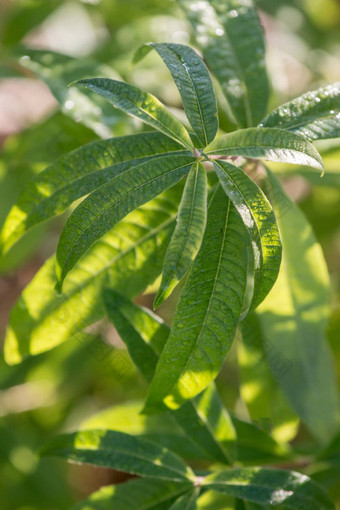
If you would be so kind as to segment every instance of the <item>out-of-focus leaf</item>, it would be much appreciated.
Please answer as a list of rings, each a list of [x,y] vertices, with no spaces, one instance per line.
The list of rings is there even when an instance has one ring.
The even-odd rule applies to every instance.
[[[197,508],[197,499],[198,491],[199,490],[195,489],[188,493],[178,498],[169,509],[170,510],[196,510]]]
[[[210,145],[205,152],[209,154],[228,156],[242,156],[247,158],[262,159],[271,161],[310,166],[323,171],[323,165],[321,157],[315,147],[302,136],[281,129],[269,128],[250,128],[230,133],[219,138]]]
[[[302,509],[315,510],[335,510],[334,504],[329,499],[325,491],[307,476],[296,472],[285,470],[261,468],[238,468],[218,471],[208,476],[203,480],[202,485],[207,488],[225,493],[251,502],[273,506],[282,506],[286,509],[298,510]]]
[[[72,461],[110,468],[141,476],[157,478],[165,480],[178,481],[192,480],[194,475],[190,468],[175,454],[151,441],[115,431],[93,430],[60,435],[55,437],[42,449],[41,454],[45,456],[57,456]]]
[[[74,505],[70,510],[107,510],[111,509],[120,510],[168,510],[173,500],[188,489],[188,485],[186,482],[180,483],[176,482],[148,479],[134,479],[127,482],[113,486],[107,486],[103,487],[98,491],[92,494],[89,498]]]
[[[167,250],[163,266],[163,271],[161,283],[157,294],[154,301],[154,307],[157,308],[170,294],[180,280],[186,273],[200,248],[206,225],[207,205],[207,181],[205,168],[199,163],[194,163],[188,175],[181,202],[179,208],[176,227]]]
[[[78,87],[86,88],[92,91],[106,99],[116,108],[142,121],[175,140],[190,150],[193,146],[190,137],[184,126],[180,122],[156,97],[134,86],[120,81],[102,78],[92,78],[94,79],[79,80],[72,84]]]
[[[237,124],[241,127],[250,127],[256,125],[266,113],[269,90],[268,80],[265,67],[265,51],[262,28],[252,1],[248,0],[178,0],[192,25],[196,39],[203,52],[204,57],[221,85]]]
[[[197,395],[216,377],[231,346],[243,306],[246,293],[248,258],[247,246],[248,235],[236,210],[226,196],[222,188],[218,187],[209,205],[207,226],[201,248],[192,267],[178,304],[169,338],[161,354],[146,402],[145,412],[153,412],[168,408],[176,409],[189,399]]]
[[[174,188],[132,213],[103,238],[82,260],[69,276],[68,280],[65,284],[63,296],[58,296],[54,290],[56,280],[54,258],[50,259],[37,274],[24,291],[12,311],[5,344],[5,355],[7,363],[14,364],[20,362],[24,357],[46,351],[71,338],[76,338],[79,331],[98,320],[104,315],[104,308],[101,297],[103,286],[109,285],[132,298],[142,292],[160,273],[165,250],[174,227],[179,199],[178,195],[179,189]]]
[[[56,271],[58,280],[57,289],[61,291],[63,282],[67,274],[96,241],[111,229],[129,213],[138,207],[153,199],[161,193],[174,185],[189,172],[193,159],[191,155],[169,155],[153,159],[140,164],[131,162],[131,167],[127,168],[124,172],[112,177],[83,201],[70,216],[61,234],[57,249],[57,260]]]
[[[270,127],[284,129],[291,131],[304,136],[310,140],[333,138],[340,137],[340,82],[323,87],[311,92],[308,92],[297,98],[277,108],[261,122],[260,127]]]
[[[234,205],[241,217],[244,224],[248,231],[251,240],[254,260],[254,290],[251,303],[251,307],[256,307],[266,296],[272,287],[278,275],[281,261],[281,246],[280,237],[274,213],[270,204],[260,188],[239,168],[226,162],[220,161],[214,161],[214,167],[224,190]]]
[[[208,71],[203,61],[194,50],[187,46],[179,44],[174,44],[164,43],[160,44],[154,43],[149,43],[141,48],[136,54],[134,60],[138,61],[152,49],[155,49],[161,57],[169,69],[176,84],[182,99],[184,110],[191,125],[198,138],[200,143],[199,147],[206,147],[214,138],[218,129],[218,117],[216,99],[211,79]]]
[[[290,369],[282,374],[280,365],[271,357],[265,342],[268,362],[273,374],[293,408],[317,438],[322,442],[327,441],[338,427],[338,398],[332,360],[325,333],[329,315],[329,278],[327,268],[321,248],[317,242],[310,225],[300,210],[284,193],[277,178],[268,169],[267,173],[269,185],[268,195],[272,202],[279,226],[283,244],[283,263],[278,279],[267,299],[258,308],[261,327],[266,338],[275,339],[275,347],[291,364]]]
[[[57,160],[34,178],[22,192],[9,214],[0,235],[1,244],[5,253],[27,230],[41,222],[61,213],[74,201],[91,192],[131,166],[143,162],[150,158],[172,152],[175,156],[181,148],[177,143],[160,133],[142,133],[129,136],[97,141],[87,144]]]

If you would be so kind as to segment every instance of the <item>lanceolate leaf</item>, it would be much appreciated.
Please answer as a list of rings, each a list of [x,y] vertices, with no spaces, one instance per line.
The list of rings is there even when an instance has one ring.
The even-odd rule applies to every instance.
[[[126,83],[114,80],[102,78],[95,78],[76,81],[73,85],[87,88],[107,99],[113,106],[142,121],[177,141],[181,144],[188,148],[192,148],[192,143],[189,135],[184,127],[176,117],[154,96],[136,87]]]
[[[100,319],[104,314],[104,308],[101,297],[103,286],[110,285],[131,298],[135,297],[157,278],[161,270],[163,257],[175,224],[181,186],[177,186],[132,213],[96,244],[72,271],[65,283],[63,296],[58,296],[54,290],[55,282],[55,262],[54,257],[44,265],[24,291],[12,311],[5,344],[5,355],[7,363],[14,364],[20,362],[24,357],[49,350],[70,338],[77,339],[77,334],[87,326]]]
[[[260,127],[274,127],[291,131],[302,135],[311,140],[333,138],[340,136],[340,81],[331,85],[306,93],[299,97],[277,108],[261,122]]]
[[[127,346],[132,360],[148,382],[152,379],[156,366],[158,358],[162,351],[170,332],[170,328],[163,323],[159,318],[150,312],[137,306],[113,290],[106,290],[104,298],[109,319],[113,322],[123,340]],[[206,457],[224,463],[229,463],[234,453],[234,444],[236,437],[234,427],[229,416],[220,399],[215,387],[212,383],[208,388],[194,399],[188,402],[179,409],[172,412],[172,416],[191,439],[196,442],[203,451]]]
[[[204,63],[194,50],[187,46],[179,44],[174,44],[164,43],[160,44],[154,43],[149,43],[141,48],[135,55],[135,61],[139,60],[153,48],[161,57],[169,69],[180,93],[182,100],[185,112],[190,123],[200,142],[200,147],[206,147],[214,138],[218,128],[218,117],[216,99],[211,79],[208,71]]]
[[[177,224],[167,250],[164,262],[162,280],[154,302],[154,307],[157,308],[170,294],[179,281],[185,274],[189,268],[199,249],[202,241],[206,224],[207,198],[207,181],[205,168],[199,163],[194,163],[188,176],[184,190],[178,213]]]
[[[250,128],[230,133],[219,138],[210,145],[205,152],[209,154],[228,156],[242,156],[248,158],[261,159],[279,162],[310,166],[323,171],[323,166],[321,157],[315,147],[302,136],[279,129],[271,128]]]
[[[128,168],[132,163],[136,164],[150,158],[169,153],[178,154],[182,147],[161,133],[152,132],[92,142],[62,157],[50,165],[28,184],[11,211],[2,230],[0,240],[4,253],[30,228],[62,212],[74,201],[91,192],[109,179]],[[120,164],[127,161],[125,165]]]
[[[270,204],[260,188],[240,169],[229,163],[221,161],[215,161],[214,166],[222,187],[233,203],[240,215],[244,224],[247,229],[251,239],[254,258],[254,292],[251,306],[255,307],[264,299],[272,287],[278,275],[281,259],[281,246],[280,237],[274,213]]]
[[[153,381],[150,387],[145,409],[147,413],[158,411],[165,408],[176,409],[185,402],[199,393],[215,378],[223,363],[226,354],[231,346],[246,294],[246,288],[248,256],[247,249],[248,235],[238,214],[220,186],[209,204],[207,227],[201,249],[193,265],[184,288],[176,311],[170,336],[161,354]]]
[[[80,204],[69,218],[61,234],[57,250],[57,267],[58,287],[60,291],[64,278],[68,272],[96,241],[129,213],[139,206],[147,202],[178,182],[181,178],[189,172],[192,162],[192,156],[172,156],[168,155],[150,160],[139,165],[134,166],[113,178],[96,190]]]
[[[169,509],[170,510],[196,510],[197,508],[197,501],[198,491],[199,490],[195,489],[185,494],[177,499]]]
[[[301,211],[285,194],[275,176],[268,169],[269,189],[268,194],[273,204],[279,226],[283,244],[283,262],[279,277],[270,294],[258,309],[260,322],[265,338],[275,339],[275,346],[291,364],[291,368],[282,375],[280,365],[275,362],[265,342],[265,348],[269,365],[275,377],[293,408],[317,438],[325,443],[337,429],[338,397],[332,359],[325,335],[329,314],[329,278],[327,268],[321,248],[317,242],[310,226]]]
[[[306,476],[296,472],[286,470],[259,468],[238,468],[218,471],[206,477],[202,484],[205,487],[255,503],[273,506],[281,506],[286,509],[299,510],[305,509],[312,510],[335,510],[334,506],[322,488],[318,486],[315,482]]]
[[[168,510],[173,500],[184,492],[188,490],[188,482],[174,482],[150,479],[132,479],[127,482],[113,486],[106,486],[94,493],[87,499],[78,503],[71,510],[107,510],[111,509],[118,510]]]
[[[115,469],[137,475],[175,481],[182,481],[193,479],[194,475],[190,468],[175,454],[151,441],[115,431],[94,430],[56,436],[42,450],[42,455],[52,455],[64,458],[71,461],[95,465]]]
[[[248,0],[205,0],[200,2],[196,0],[178,0],[192,25],[196,39],[203,51],[204,57],[221,85],[237,124],[242,128],[254,126],[261,120],[266,113],[269,91],[268,80],[265,68],[265,52],[262,28],[252,1]]]

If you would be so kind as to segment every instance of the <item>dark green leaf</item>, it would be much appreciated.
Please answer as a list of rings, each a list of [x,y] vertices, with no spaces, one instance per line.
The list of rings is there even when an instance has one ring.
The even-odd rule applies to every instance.
[[[94,430],[56,436],[42,449],[42,456],[51,455],[61,457],[71,461],[89,464],[118,470],[137,475],[175,481],[193,480],[194,475],[190,468],[176,455],[165,448],[161,448],[156,443],[117,431]]]
[[[87,88],[100,95],[112,103],[115,107],[157,129],[186,147],[190,149],[193,147],[190,137],[183,125],[180,122],[156,97],[136,87],[126,83],[114,80],[102,78],[94,78],[92,79],[80,80],[72,84],[74,85]]]
[[[185,112],[190,123],[200,142],[199,147],[205,147],[214,139],[218,128],[218,117],[216,99],[211,79],[208,71],[204,63],[194,50],[187,46],[179,44],[161,43],[163,44],[149,43],[141,48],[135,55],[135,61],[139,60],[153,48],[161,57],[169,69],[180,93],[182,100]]]
[[[109,180],[85,199],[75,210],[68,220],[61,234],[57,250],[57,264],[58,290],[61,290],[63,281],[68,272],[89,249],[100,238],[129,213],[139,206],[144,204],[175,184],[189,172],[192,162],[192,156],[175,156],[169,155],[150,160],[130,168]]]
[[[199,393],[216,377],[231,346],[243,306],[246,292],[248,256],[247,250],[248,236],[241,219],[222,189],[218,187],[209,205],[207,226],[202,245],[189,274],[176,311],[170,336],[160,357],[154,378],[150,387],[145,408],[145,412],[154,412],[166,408],[175,409]]]
[[[265,68],[265,51],[262,28],[252,1],[248,0],[208,0],[204,2],[197,0],[178,0],[192,25],[196,39],[209,66],[219,81],[230,106],[233,115],[238,125],[244,128],[256,125],[266,113],[269,90],[268,80]]]
[[[230,133],[219,138],[208,147],[206,153],[211,154],[227,156],[242,156],[247,158],[262,159],[279,162],[310,166],[323,171],[323,165],[321,157],[315,147],[302,136],[284,130],[272,128],[250,128]]]
[[[310,140],[333,138],[340,136],[340,82],[323,87],[311,92],[308,92],[297,98],[277,108],[261,122],[260,127],[273,127],[288,130],[304,136]]]
[[[195,489],[188,493],[181,496],[173,503],[169,509],[170,510],[196,510],[197,508],[197,501],[198,491],[199,490]]]
[[[189,173],[184,190],[178,213],[177,224],[165,256],[162,279],[159,289],[154,301],[154,307],[157,308],[171,293],[177,284],[187,271],[200,248],[206,225],[207,203],[207,181],[205,168],[199,163],[194,163]]]

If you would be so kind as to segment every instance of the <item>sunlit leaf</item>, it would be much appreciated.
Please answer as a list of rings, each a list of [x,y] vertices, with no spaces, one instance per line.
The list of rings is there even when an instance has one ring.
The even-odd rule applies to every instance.
[[[5,355],[7,363],[14,364],[20,362],[26,356],[46,351],[71,338],[76,339],[78,331],[100,319],[104,314],[104,307],[101,297],[103,286],[110,285],[132,298],[142,292],[160,273],[164,254],[175,224],[178,202],[178,189],[174,188],[132,213],[96,244],[70,274],[65,284],[63,296],[56,295],[54,288],[56,282],[54,257],[44,265],[24,291],[12,311],[5,344]]]
[[[194,476],[190,468],[175,454],[151,441],[115,431],[93,430],[60,435],[53,438],[42,450],[42,456],[57,456],[75,462],[84,463],[118,470],[137,475],[175,481],[191,480]]]
[[[246,292],[248,257],[247,247],[248,235],[238,214],[220,186],[218,187],[209,205],[207,226],[201,248],[192,267],[178,304],[169,338],[160,357],[153,381],[150,387],[145,408],[145,412],[154,412],[166,408],[175,409],[199,393],[216,377],[231,346],[243,306]]]
[[[81,257],[90,249],[93,244],[129,213],[139,206],[144,204],[175,184],[188,173],[192,164],[192,156],[176,156],[168,155],[162,157],[151,159],[143,163],[132,166],[125,171],[110,179],[85,199],[75,210],[69,218],[61,234],[57,250],[57,264],[58,290],[61,290],[64,278]]]
[[[209,73],[203,61],[194,50],[187,46],[179,44],[163,43],[159,44],[155,43],[147,43],[136,53],[134,61],[138,61],[152,49],[155,49],[161,57],[169,69],[176,84],[182,99],[184,109],[190,123],[200,142],[200,147],[206,147],[214,138],[218,128],[217,104],[213,87]]]
[[[272,127],[289,130],[304,136],[310,140],[333,138],[340,136],[340,81],[331,85],[306,93],[299,97],[277,108],[261,122],[260,127]]]
[[[266,113],[269,90],[268,80],[265,68],[265,51],[262,28],[252,1],[248,0],[178,0],[192,25],[195,37],[209,66],[220,83],[227,99],[236,122],[241,127],[250,127],[256,125]]]
[[[312,510],[336,510],[333,504],[329,499],[325,491],[313,481],[305,475],[293,471],[261,468],[256,467],[254,468],[238,468],[218,471],[206,477],[202,483],[203,486],[217,491],[249,501],[260,504],[267,504],[271,506],[282,506],[286,509],[299,510],[305,509]]]
[[[92,78],[94,79],[80,80],[72,84],[81,87],[87,88],[103,97],[112,103],[113,106],[157,129],[186,147],[192,149],[192,143],[189,135],[184,127],[176,117],[154,96],[136,87],[126,83],[114,80],[102,78]]]
[[[154,301],[154,307],[157,308],[171,293],[174,288],[187,271],[200,248],[206,225],[207,203],[207,181],[205,168],[199,163],[194,163],[187,179],[178,213],[177,224],[166,253],[163,268],[162,280],[157,294]]]
[[[251,306],[256,307],[266,296],[272,287],[278,275],[281,259],[281,246],[280,237],[274,213],[270,204],[260,188],[240,169],[229,163],[221,161],[214,161],[214,167],[223,188],[239,213],[251,239],[254,259],[254,291]]]
[[[87,144],[72,152],[63,156],[40,173],[28,184],[11,210],[0,235],[1,244],[5,253],[27,230],[41,222],[61,213],[74,201],[91,192],[115,176],[127,169],[133,164],[138,164],[150,158],[169,153],[180,154],[181,146],[161,133],[154,133],[146,133],[98,141]]]
[[[250,128],[230,133],[219,138],[210,145],[205,152],[209,154],[228,156],[242,156],[247,158],[262,159],[271,161],[310,166],[323,171],[323,166],[321,157],[315,147],[302,136],[281,129],[271,128]]]

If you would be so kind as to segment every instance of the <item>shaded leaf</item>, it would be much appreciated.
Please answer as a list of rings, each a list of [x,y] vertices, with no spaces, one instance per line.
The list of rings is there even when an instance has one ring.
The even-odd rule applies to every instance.
[[[273,127],[288,130],[304,136],[310,140],[333,138],[340,136],[340,81],[331,85],[306,93],[301,96],[286,103],[276,109],[261,122],[260,127]]]
[[[175,454],[151,441],[115,431],[93,430],[60,435],[55,437],[42,449],[41,454],[57,456],[71,461],[89,464],[118,470],[137,475],[175,481],[193,480],[194,475],[190,468]]]
[[[254,468],[238,468],[218,471],[208,476],[203,480],[202,485],[208,488],[249,501],[260,504],[268,504],[271,506],[283,506],[287,509],[310,510],[335,510],[333,503],[329,500],[326,492],[312,480],[306,476],[296,472],[285,470],[261,468],[256,467]]]
[[[94,78],[92,79],[80,80],[71,84],[80,87],[85,87],[100,95],[112,103],[113,106],[142,121],[177,141],[181,144],[190,149],[192,148],[192,143],[189,135],[184,127],[176,117],[154,96],[132,85],[120,81],[102,78]]]
[[[157,308],[170,294],[180,280],[186,273],[200,248],[206,225],[207,205],[207,181],[205,168],[199,163],[194,163],[190,171],[188,176],[179,208],[176,227],[168,247],[165,257],[163,268],[162,280],[157,294],[154,301],[154,308]]]
[[[197,490],[193,490],[188,493],[181,496],[173,503],[169,509],[170,510],[196,510],[197,508],[197,502],[198,490],[196,489]]]
[[[228,156],[242,156],[247,158],[262,159],[279,162],[310,166],[323,171],[323,166],[321,157],[315,147],[302,136],[279,129],[271,128],[250,128],[230,133],[219,138],[210,145],[205,152],[209,154]]]
[[[203,1],[193,0],[178,0],[192,25],[196,39],[203,52],[204,57],[220,84],[227,99],[236,122],[241,127],[250,127],[256,125],[266,113],[269,90],[269,86],[265,68],[265,51],[262,28],[252,1],[248,0],[207,0]]]
[[[142,47],[136,54],[134,60],[138,61],[146,55],[151,49],[155,49],[169,69],[176,84],[182,99],[184,109],[191,126],[199,139],[200,147],[206,147],[214,138],[218,129],[218,117],[216,99],[211,79],[208,71],[203,61],[192,48],[181,44],[165,43],[148,43]]]
[[[281,261],[281,246],[280,237],[274,213],[270,204],[260,188],[240,169],[229,163],[221,161],[214,161],[214,167],[223,188],[239,213],[251,239],[254,259],[254,291],[251,306],[256,307],[266,296],[272,287],[278,275]]]
[[[61,157],[36,176],[25,188],[12,208],[1,232],[0,242],[5,252],[28,230],[41,222],[61,213],[73,202],[92,191],[131,166],[147,159],[171,152],[176,155],[181,148],[177,143],[160,133],[143,133],[129,136],[97,141],[87,144],[72,152]]]
[[[139,206],[147,202],[175,184],[189,172],[192,162],[192,156],[167,156],[156,158],[131,167],[109,180],[90,195],[78,206],[69,218],[61,234],[57,250],[57,264],[58,290],[61,290],[63,281],[68,272],[91,247],[101,237],[129,213]]]
[[[220,186],[209,204],[207,226],[201,248],[192,267],[178,304],[169,338],[163,350],[158,363],[154,378],[150,387],[144,412],[155,412],[167,408],[176,409],[186,401],[201,392],[216,376],[232,343],[243,306],[246,292],[248,256],[247,249],[248,235],[238,214]]]

